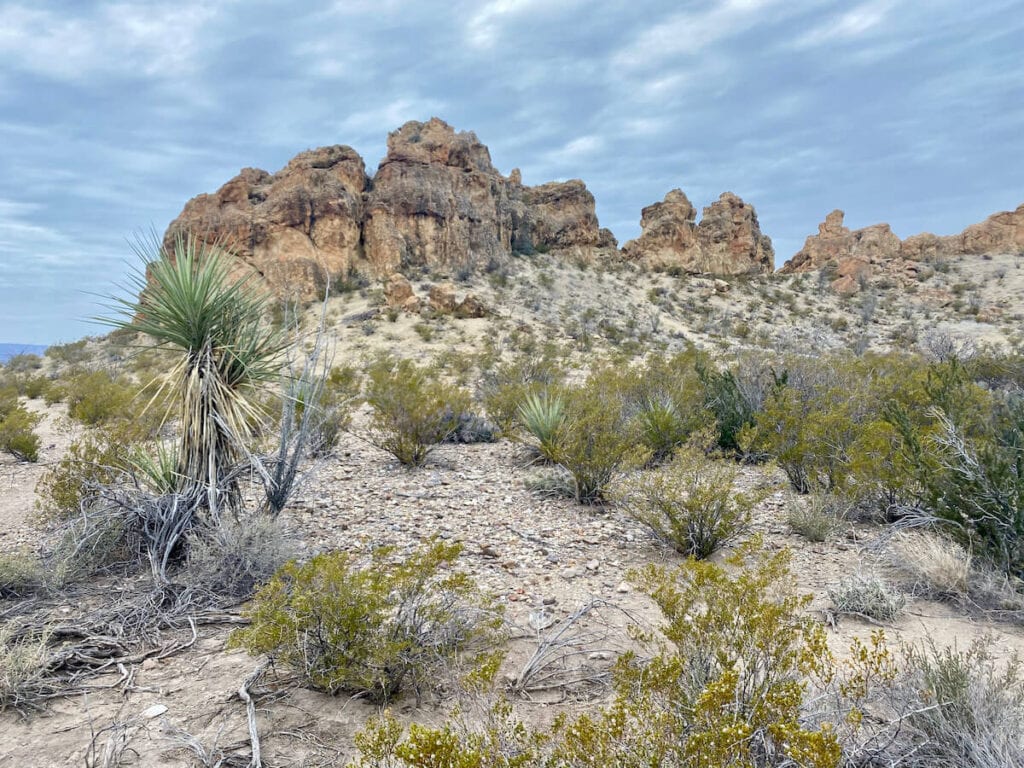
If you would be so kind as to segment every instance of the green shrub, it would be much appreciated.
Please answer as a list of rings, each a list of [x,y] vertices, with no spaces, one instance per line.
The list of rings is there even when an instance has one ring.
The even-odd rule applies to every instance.
[[[656,535],[679,552],[700,559],[706,558],[744,532],[749,526],[751,510],[758,500],[756,496],[734,493],[733,486],[737,473],[733,467],[721,462],[711,462],[693,450],[682,452],[668,465],[659,470],[639,474],[624,482],[616,491],[616,497],[630,516],[649,526]]]
[[[20,460],[34,462],[38,460],[39,454],[40,440],[33,430],[42,417],[20,406],[16,406],[0,418],[0,451],[8,453]]]
[[[104,370],[82,371],[69,377],[62,385],[64,396],[68,406],[69,416],[88,426],[94,426],[130,417],[130,412],[133,401],[138,393],[138,388],[125,378],[115,376]]]
[[[58,462],[43,473],[36,487],[37,500],[35,505],[42,520],[60,520],[76,516],[81,511],[82,503],[97,494],[100,489],[110,485],[118,478],[123,477],[130,465],[128,460],[132,450],[131,444],[118,430],[103,430],[89,433],[72,443]]]
[[[407,688],[419,695],[441,688],[452,668],[474,651],[482,652],[497,640],[501,619],[464,573],[441,573],[455,561],[461,547],[436,541],[425,545],[400,562],[392,561],[393,549],[376,549],[371,562],[360,568],[348,553],[321,554],[305,564],[289,563],[259,591],[246,613],[252,624],[233,633],[230,643],[254,654],[267,653],[277,662],[296,670],[309,686],[333,694],[344,691],[381,704]]]
[[[5,370],[12,373],[28,373],[41,368],[43,363],[42,358],[37,355],[30,353],[22,353],[11,356],[4,365]]]
[[[496,424],[503,434],[511,436],[517,433],[522,427],[519,408],[528,396],[557,387],[564,378],[564,373],[550,353],[539,356],[524,355],[486,370],[483,376],[479,393],[488,417]],[[482,360],[481,367],[485,367]]]
[[[526,430],[535,440],[533,446],[540,455],[551,462],[556,460],[559,432],[565,420],[565,403],[560,395],[546,390],[534,393],[529,393],[519,407],[519,418]]]
[[[478,768],[542,766],[549,768],[603,766],[683,768],[733,766],[737,768],[838,768],[842,755],[834,720],[815,725],[805,721],[805,708],[811,700],[808,679],[826,680],[835,672],[823,628],[804,613],[810,598],[793,596],[786,554],[756,555],[750,548],[731,560],[729,569],[704,561],[690,560],[676,570],[650,566],[633,577],[661,608],[665,619],[660,629],[665,641],[648,662],[626,653],[614,666],[614,700],[596,713],[558,717],[550,729],[534,729],[515,717],[509,704],[499,699],[481,724],[471,727],[454,716],[438,727],[410,726],[407,733],[387,712],[356,736],[360,768]],[[883,675],[887,652],[865,651],[859,672],[848,677],[851,689]],[[848,697],[832,715],[837,721],[855,712]]]
[[[627,426],[624,410],[622,387],[624,380],[619,372],[608,369],[593,372],[584,386],[565,392],[565,420],[559,432],[553,454],[554,460],[569,472],[573,479],[575,497],[578,502],[590,504],[602,501],[616,472],[646,463],[650,457],[649,451],[637,443]]]
[[[71,365],[80,364],[87,361],[89,357],[89,353],[87,347],[88,339],[82,339],[77,341],[64,344],[50,346],[44,351],[45,356],[54,360],[59,363]]]
[[[434,447],[445,439],[457,428],[459,415],[470,410],[470,398],[465,390],[448,384],[436,377],[430,369],[418,366],[411,361],[382,358],[368,368],[367,402],[374,408],[371,423],[371,439],[374,444],[395,456],[402,464],[416,466],[422,465]]]
[[[673,401],[669,398],[647,399],[633,419],[633,424],[640,442],[650,450],[653,462],[660,463],[671,457],[677,448],[684,444],[694,429],[682,415]]]
[[[719,448],[738,454],[742,452],[740,438],[741,432],[754,424],[756,409],[755,405],[741,390],[735,374],[729,370],[717,371],[702,360],[698,360],[696,370],[704,391],[704,405],[713,415],[717,429]]]

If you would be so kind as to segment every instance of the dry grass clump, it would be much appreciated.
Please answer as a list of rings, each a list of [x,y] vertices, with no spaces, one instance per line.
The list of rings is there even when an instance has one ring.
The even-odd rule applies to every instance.
[[[962,599],[968,594],[972,567],[971,555],[959,545],[946,537],[924,533],[901,532],[894,536],[888,550],[888,563],[906,583],[911,593],[945,599]]]
[[[266,582],[293,554],[293,548],[279,520],[266,515],[256,515],[241,521],[223,519],[216,527],[202,531],[191,544],[186,565],[179,578],[190,586],[227,597],[244,598],[252,594],[256,587]]]
[[[787,521],[792,530],[812,542],[823,542],[835,535],[844,526],[845,510],[835,497],[820,493],[810,494],[805,503],[796,503],[789,510]]]
[[[877,621],[890,622],[896,619],[905,607],[906,601],[904,595],[877,576],[871,575],[855,574],[842,580],[827,591],[836,611],[841,614],[853,615]]]
[[[0,554],[0,598],[19,597],[29,596],[43,589],[46,583],[46,575],[41,562],[35,557],[29,553],[20,551],[10,553]]]
[[[47,680],[50,654],[48,649],[49,635],[45,632],[35,635],[18,636],[11,627],[0,626],[0,712],[10,709],[25,712],[39,708],[40,697],[50,690]]]

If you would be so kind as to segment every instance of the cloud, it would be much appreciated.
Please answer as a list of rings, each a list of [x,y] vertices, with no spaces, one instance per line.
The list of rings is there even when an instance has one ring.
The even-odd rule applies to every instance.
[[[810,48],[837,41],[846,42],[860,39],[881,29],[896,4],[893,0],[869,0],[845,12],[833,15],[799,37],[794,43],[795,48]]]
[[[219,12],[209,4],[194,2],[176,2],[163,4],[107,3],[91,8],[83,3],[77,16],[65,9],[58,11],[35,5],[8,4],[0,7],[0,59],[6,66],[45,78],[81,83],[99,75],[114,76],[172,78],[194,71],[200,65],[200,55],[205,39],[204,28]]]

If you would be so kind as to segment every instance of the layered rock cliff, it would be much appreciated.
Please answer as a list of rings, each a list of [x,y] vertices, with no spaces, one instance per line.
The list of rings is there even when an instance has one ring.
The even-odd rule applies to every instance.
[[[327,281],[343,280],[354,272],[382,280],[397,272],[424,269],[439,272],[474,270],[511,253],[550,252],[589,262],[599,255],[630,258],[655,268],[678,268],[690,274],[727,275],[769,272],[773,269],[771,240],[761,233],[753,207],[728,192],[706,208],[698,225],[694,207],[678,189],[643,211],[643,234],[620,254],[613,234],[599,225],[593,196],[580,179],[524,187],[518,169],[505,178],[492,164],[489,151],[472,132],[459,132],[435,117],[427,122],[408,122],[388,136],[387,153],[371,179],[363,161],[350,146],[330,146],[301,153],[275,174],[247,168],[214,193],[195,196],[166,230],[165,246],[184,231],[231,246],[245,265],[257,271],[275,294],[307,300],[320,296]]]
[[[599,228],[594,199],[581,180],[524,187],[518,170],[505,177],[492,166],[489,151],[472,132],[458,132],[436,117],[425,123],[409,122],[389,135],[386,155],[371,180],[360,157],[350,146],[331,146],[302,153],[276,174],[247,168],[213,194],[202,194],[191,200],[167,229],[164,240],[168,246],[177,234],[189,231],[206,240],[225,242],[280,295],[309,299],[321,295],[325,281],[343,279],[354,271],[381,279],[397,271],[421,268],[441,271],[483,267],[490,259],[518,251],[549,250],[587,259],[617,246],[609,230]]]
[[[768,273],[774,270],[774,252],[770,238],[761,232],[754,208],[732,193],[723,193],[717,201],[704,208],[700,223],[696,222],[696,210],[682,190],[674,189],[668,193],[663,201],[643,208],[641,220],[642,236],[623,245],[623,255],[651,268],[677,270],[690,274],[729,276],[734,275]]]
[[[818,234],[807,238],[802,249],[783,265],[779,272],[785,274],[821,270],[834,272],[832,287],[840,293],[856,293],[866,280],[875,275],[914,277],[920,270],[922,263],[966,255],[1024,252],[1024,204],[1014,211],[997,213],[955,235],[939,236],[928,233],[913,236],[901,241],[891,230],[888,224],[878,224],[855,230],[844,227],[844,211],[834,209],[819,226]]]

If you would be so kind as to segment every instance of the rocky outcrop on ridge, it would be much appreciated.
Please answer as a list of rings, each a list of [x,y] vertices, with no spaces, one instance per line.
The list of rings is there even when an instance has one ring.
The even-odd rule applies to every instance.
[[[626,257],[655,269],[677,269],[689,274],[730,276],[734,275],[771,273],[774,267],[774,252],[770,238],[761,232],[754,208],[730,192],[723,193],[717,201],[704,208],[700,223],[696,222],[696,210],[682,190],[674,189],[668,193],[662,202],[645,207],[642,212],[640,237],[625,244],[622,251]]]
[[[913,236],[901,241],[886,224],[878,224],[852,231],[843,225],[844,213],[840,210],[832,211],[819,226],[819,233],[807,238],[802,249],[783,265],[779,272],[785,274],[821,270],[834,271],[833,289],[841,293],[856,293],[867,278],[878,275],[914,277],[919,271],[922,263],[965,255],[1024,252],[1024,204],[1014,211],[998,213],[956,235],[938,236],[928,233]]]
[[[302,153],[276,174],[247,168],[217,191],[192,198],[164,235],[168,246],[177,234],[189,231],[206,240],[227,243],[246,265],[256,270],[275,294],[308,300],[321,295],[326,281],[343,279],[356,272],[383,279],[402,269],[446,270],[483,268],[491,259],[517,251],[549,250],[588,259],[617,245],[609,230],[599,228],[593,197],[580,180],[526,187],[516,169],[506,179],[491,163],[489,151],[472,132],[459,132],[436,117],[425,123],[409,122],[389,135],[387,154],[372,179],[367,177],[362,159],[350,146],[331,146]]]

